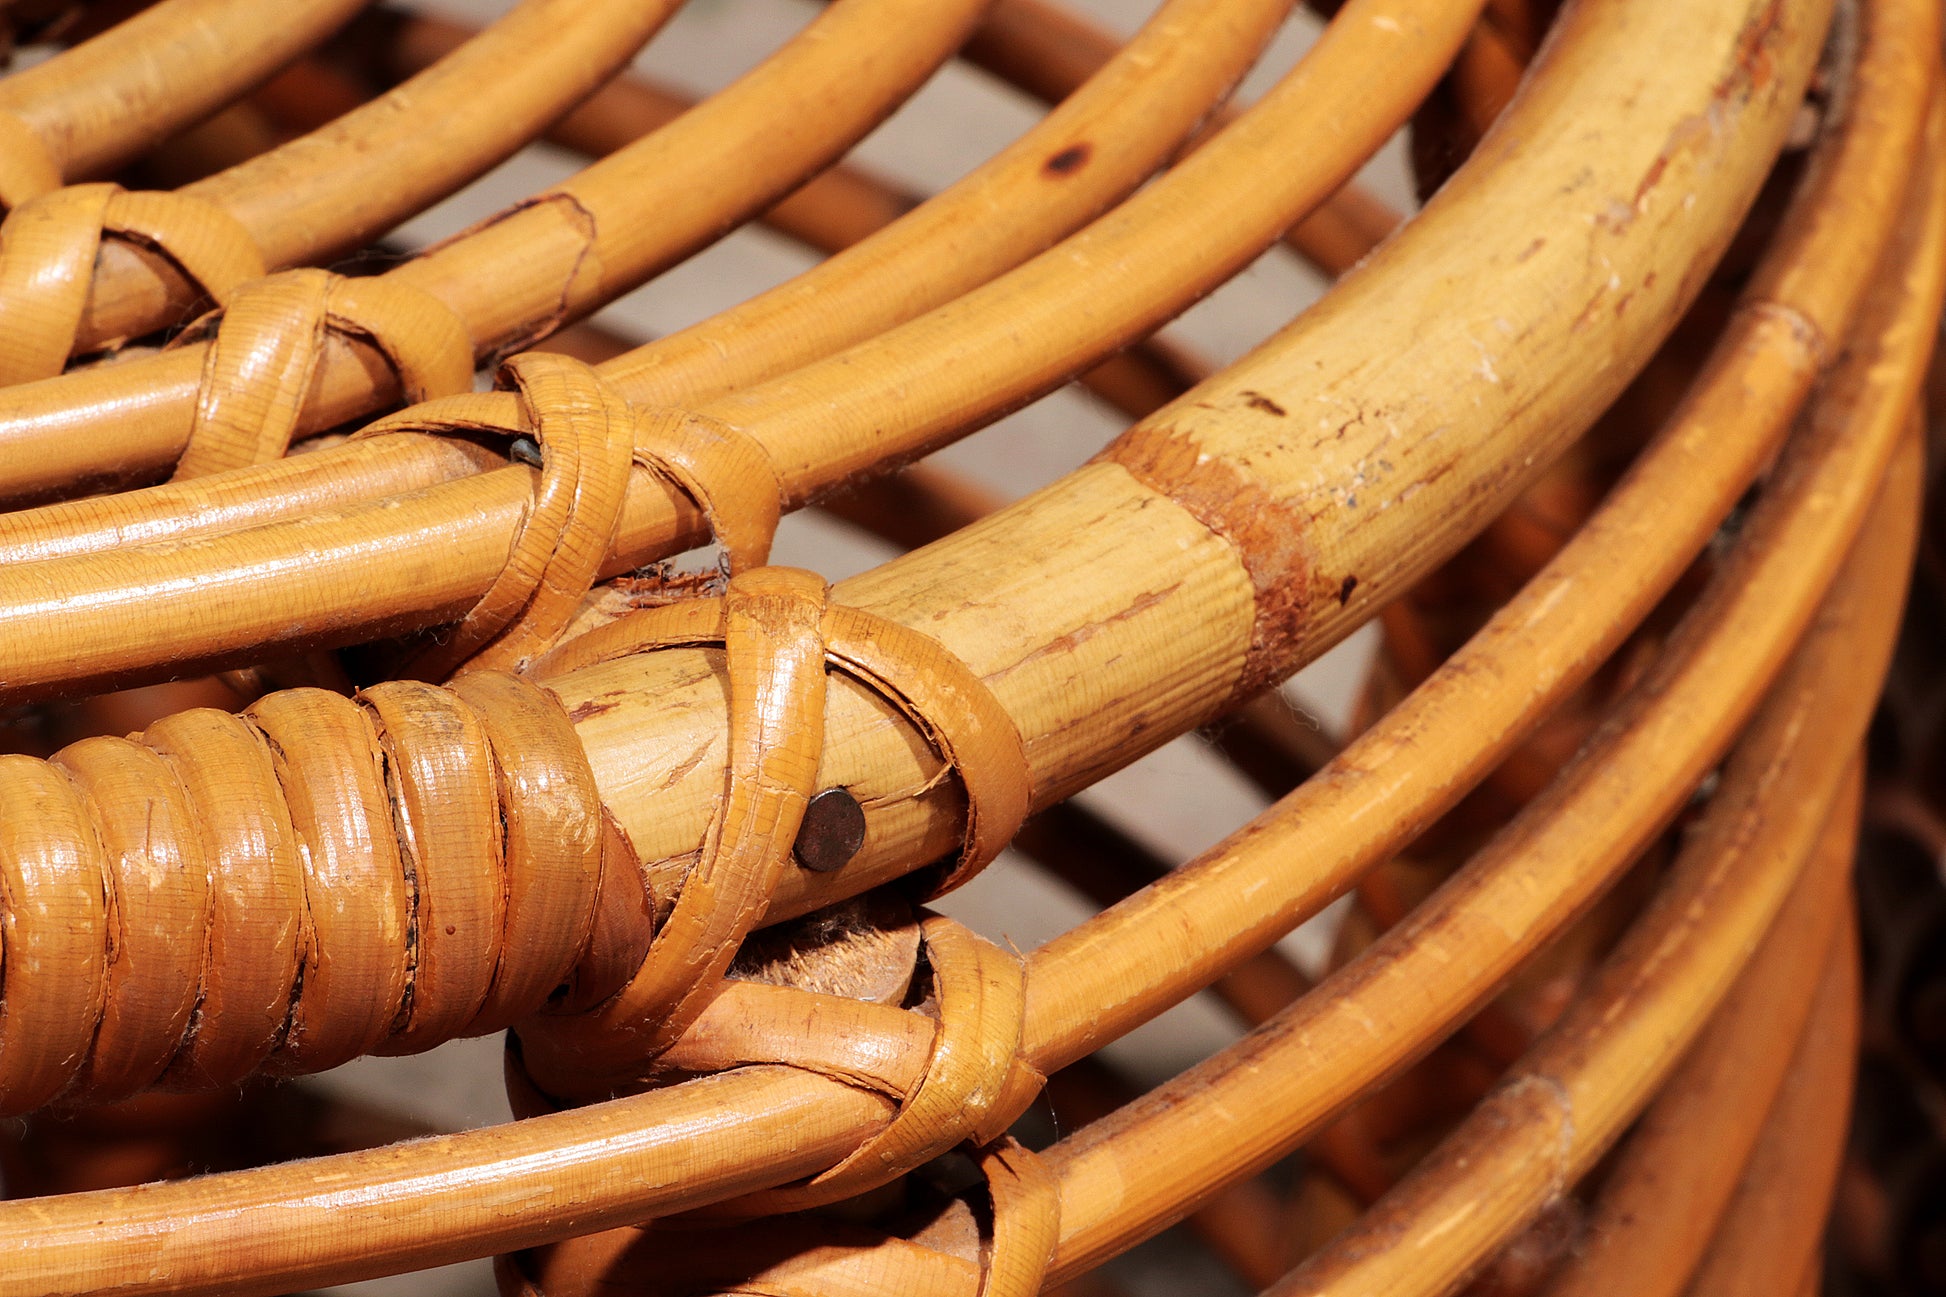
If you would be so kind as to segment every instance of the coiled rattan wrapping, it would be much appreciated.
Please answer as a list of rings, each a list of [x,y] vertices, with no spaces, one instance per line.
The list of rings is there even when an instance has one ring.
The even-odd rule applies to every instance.
[[[1853,1264],[1888,1235],[1867,1145],[1836,1190],[1862,992],[1848,878],[1860,823],[1937,846],[1918,722],[1891,706],[1906,782],[1864,752],[1920,530],[1928,363],[1946,289],[1946,137],[1936,0],[1344,0],[1305,55],[1248,106],[1230,94],[1288,18],[1289,0],[1164,0],[1125,45],[1039,0],[834,0],[739,80],[694,102],[615,72],[680,6],[526,1],[476,34],[424,17],[164,0],[146,9],[0,7],[15,33],[65,44],[0,89],[0,677],[16,754],[0,757],[0,1112],[31,1115],[3,1162],[0,1292],[277,1292],[489,1256],[506,1294],[1116,1291],[1096,1268],[1179,1221],[1252,1291],[1356,1294],[1817,1292],[1828,1205]],[[348,1108],[322,1119],[255,1083],[504,1031],[511,1124],[442,1135]],[[840,159],[956,53],[1052,105],[1035,127],[929,198]],[[1068,798],[1183,732],[1219,725],[1218,749],[1278,801],[1179,868]],[[1084,466],[1005,508],[922,457],[1077,379],[1133,421]],[[638,347],[580,318],[756,218],[826,257],[750,300]],[[1207,366],[1155,331],[1281,243],[1337,282],[1235,364]],[[367,275],[338,261],[542,134],[596,161],[454,237]],[[1013,845],[1103,908],[1038,949],[1018,951],[928,908]],[[1180,1075],[1144,1089],[1100,1050],[1208,985],[1250,1032]],[[1347,735],[1309,735],[1266,691],[1374,618],[1384,637]],[[814,504],[912,552],[838,583],[770,559],[781,519]],[[1352,178],[1403,126],[1427,202],[1402,223]],[[1898,1023],[1928,1022],[1926,926],[1896,948]],[[1273,944],[1349,896],[1321,978]],[[708,540],[721,569],[683,577],[659,563]],[[237,1122],[259,1134],[218,1156],[212,1132]]]

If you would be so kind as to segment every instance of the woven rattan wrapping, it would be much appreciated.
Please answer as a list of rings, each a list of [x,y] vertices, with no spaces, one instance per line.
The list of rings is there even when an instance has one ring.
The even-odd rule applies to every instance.
[[[0,81],[0,894],[0,1216],[0,1292],[275,1293],[486,1258],[510,1296],[1153,1293],[1154,1274],[1109,1262],[1162,1233],[1241,1290],[1277,1294],[1777,1294],[1926,1282],[1945,1218],[1905,1181],[1936,1182],[1938,799],[1930,603],[1908,628],[1872,745],[1926,499],[1926,375],[1946,289],[1946,136],[1939,0],[1342,0],[1160,0],[1125,40],[1041,0],[830,0],[708,94],[662,86],[624,65],[702,4],[521,0],[483,27],[343,2],[0,3],[21,67]],[[1183,861],[1077,793],[1196,730],[1269,805]],[[1033,122],[950,185],[924,185],[849,156],[881,122],[966,65],[1038,104]],[[500,1036],[511,1121],[452,1134],[356,1104],[313,1073]],[[1081,464],[1009,504],[929,455],[1075,383],[1118,421]],[[807,269],[649,341],[589,316],[753,222],[815,254]],[[1324,293],[1219,365],[1162,328],[1257,263],[1308,265]],[[1089,916],[1030,950],[943,909],[1006,850],[1089,902]],[[413,252],[381,238],[542,136],[580,168]],[[1118,1042],[1208,987],[1237,1026],[1223,1047],[1167,1077],[1134,1075]],[[1308,730],[1278,686],[1370,623],[1376,648],[1343,725]],[[840,580],[775,557],[798,510],[848,520],[895,555]],[[1858,1049],[1916,1115],[1867,1127],[1840,1168]],[[1401,130],[1423,202],[1397,214],[1357,177]],[[1848,884],[1861,822],[1869,844],[1862,939]]]

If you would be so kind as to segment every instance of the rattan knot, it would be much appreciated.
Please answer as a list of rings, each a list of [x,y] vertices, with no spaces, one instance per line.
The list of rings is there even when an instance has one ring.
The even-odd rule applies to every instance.
[[[759,568],[734,575],[721,599],[698,599],[641,611],[571,641],[535,665],[544,675],[582,668],[626,654],[685,646],[723,645],[729,684],[729,747],[725,787],[700,854],[636,977],[616,997],[583,1015],[546,1015],[521,1028],[528,1069],[548,1094],[580,1097],[642,1078],[713,998],[742,938],[759,922],[786,868],[808,798],[816,791],[823,744],[826,662],[875,689],[913,720],[959,775],[968,797],[964,849],[934,890],[956,886],[997,856],[1026,814],[1031,798],[1026,755],[1010,717],[966,664],[924,634],[859,609],[828,603],[828,586],[815,574],[787,568]]]
[[[767,451],[755,438],[711,416],[678,409],[637,410],[592,367],[566,356],[531,351],[514,356],[503,365],[502,378],[514,391],[455,397],[428,403],[375,422],[357,435],[370,436],[406,431],[530,440],[538,444],[541,478],[534,502],[520,526],[507,564],[491,588],[441,644],[415,658],[411,670],[436,678],[467,667],[496,666],[519,670],[562,638],[614,547],[632,464],[664,478],[697,504],[721,544],[733,575],[765,564],[781,513],[782,488]]]
[[[615,544],[634,456],[635,413],[626,400],[589,365],[564,356],[530,351],[506,360],[499,375],[512,391],[460,395],[432,401],[378,421],[358,433],[361,438],[407,431],[530,439],[539,445],[542,461],[539,483],[498,578],[442,641],[420,653],[409,666],[413,674],[438,679],[462,670],[495,667],[520,669],[562,636]]]
[[[766,563],[781,516],[784,489],[768,451],[751,435],[722,420],[696,412],[654,408],[642,413],[635,462],[669,480],[693,499],[708,520],[732,575]]]
[[[201,318],[171,342],[174,347],[208,340],[189,439],[172,478],[183,480],[279,459],[289,448],[331,333],[365,342],[378,349],[395,372],[408,404],[471,390],[474,359],[470,337],[453,310],[428,293],[384,277],[349,278],[316,268],[284,271],[243,284],[222,308]]]
[[[1010,1138],[1001,1139],[981,1151],[980,1165],[988,1185],[993,1215],[991,1235],[983,1261],[980,1297],[1034,1297],[1041,1292],[1061,1235],[1059,1180],[1036,1153]]]
[[[999,1139],[1042,1090],[1046,1079],[1023,1055],[1024,977],[1020,959],[944,916],[928,915],[920,926],[932,979],[932,1004],[938,1025],[924,1073],[903,1100],[889,1125],[835,1166],[801,1183],[753,1194],[730,1205],[736,1210],[778,1215],[849,1198],[886,1183],[965,1143],[979,1148]]]
[[[31,197],[12,208],[0,226],[0,383],[26,382],[59,374],[72,354],[90,294],[97,254],[104,233],[147,247],[171,261],[205,296],[223,304],[242,283],[264,274],[263,258],[247,229],[222,207],[187,194],[127,190],[107,182],[58,187]]]
[[[717,1204],[655,1227],[656,1255],[670,1256],[671,1230],[708,1223],[674,1252],[699,1262],[694,1273],[667,1276],[670,1291],[721,1291],[720,1265],[751,1263],[742,1237],[778,1239],[771,1231],[812,1219],[797,1212],[862,1194],[956,1150],[973,1158],[987,1178],[992,1200],[991,1232],[981,1259],[981,1293],[1037,1293],[1058,1238],[1059,1202],[1054,1179],[1037,1157],[1004,1133],[1039,1092],[1045,1080],[1023,1055],[1024,982],[1021,960],[938,914],[910,924],[895,901],[844,906],[826,922],[807,921],[722,984],[701,1016],[658,1062],[660,1081],[761,1064],[794,1067],[887,1096],[899,1105],[888,1125],[834,1167],[806,1181]],[[516,1258],[502,1276],[528,1275],[530,1286],[502,1291],[545,1292],[548,1274],[574,1274],[576,1288],[589,1281],[634,1285],[636,1257],[572,1241]],[[850,1246],[807,1271],[791,1264],[789,1292],[815,1294],[871,1269],[872,1253],[886,1247],[910,1261],[918,1242],[893,1234]],[[509,1057],[510,1098],[517,1115],[535,1115],[556,1105],[533,1087],[517,1049]]]
[[[729,675],[729,755],[725,789],[701,847],[701,855],[656,933],[641,968],[616,996],[585,1015],[540,1019],[522,1030],[544,1089],[561,1093],[560,1076],[614,1075],[667,1049],[708,1002],[743,937],[757,924],[790,860],[790,848],[815,783],[823,744],[824,648],[819,629],[828,589],[822,579],[801,570],[781,568],[738,574],[720,599],[695,600],[649,610],[606,629],[628,628],[626,641],[605,637],[602,652],[577,640],[579,665],[627,652],[721,643]]]
[[[0,113],[0,206],[10,211],[37,197],[60,187],[62,183],[61,168],[38,134],[18,117],[10,113]]]

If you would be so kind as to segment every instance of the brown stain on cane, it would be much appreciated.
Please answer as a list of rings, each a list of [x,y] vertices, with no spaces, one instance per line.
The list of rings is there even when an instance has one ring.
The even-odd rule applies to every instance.
[[[1710,90],[1715,105],[1753,98],[1772,88],[1778,77],[1778,47],[1789,38],[1784,18],[1784,0],[1771,0],[1739,30],[1729,70]],[[1649,197],[1664,179],[1674,158],[1683,150],[1701,150],[1718,132],[1714,112],[1685,118],[1670,135],[1644,173],[1628,203],[1615,212],[1596,214],[1596,224],[1619,234],[1641,213],[1647,211]]]
[[[577,704],[567,713],[571,722],[580,722],[613,711],[619,704],[619,700],[611,697],[606,699],[590,699]]]
[[[1670,155],[1666,152],[1658,155],[1646,172],[1636,191],[1633,200],[1634,207],[1640,209],[1649,193],[1660,181],[1670,162]]]
[[[1050,156],[1043,165],[1043,170],[1050,175],[1059,176],[1072,175],[1086,165],[1092,155],[1092,145],[1086,142],[1080,142],[1063,149]]]
[[[1739,31],[1733,55],[1734,68],[1712,90],[1713,97],[1721,101],[1739,95],[1753,96],[1767,90],[1776,80],[1778,67],[1777,50],[1787,38],[1784,20],[1784,0],[1772,0]]]
[[[1136,426],[1112,443],[1098,458],[1119,464],[1139,481],[1183,507],[1202,524],[1234,547],[1250,578],[1255,596],[1255,613],[1250,644],[1236,691],[1238,697],[1252,696],[1268,684],[1287,661],[1309,621],[1316,566],[1309,547],[1310,518],[1266,490],[1244,470],[1216,454],[1206,454],[1195,437],[1180,429]]]
[[[1247,405],[1254,409],[1267,413],[1279,418],[1286,417],[1287,413],[1285,408],[1260,392],[1246,390],[1241,393]]]

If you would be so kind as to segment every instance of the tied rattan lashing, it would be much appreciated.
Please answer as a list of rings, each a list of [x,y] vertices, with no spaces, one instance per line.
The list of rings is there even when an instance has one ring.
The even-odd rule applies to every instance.
[[[1860,1208],[1885,1157],[1867,1144],[1837,1186],[1857,1046],[1928,1065],[1926,921],[1888,946],[1884,880],[1867,889],[1868,1014],[1848,885],[1858,827],[1935,846],[1919,624],[1887,704],[1904,765],[1864,739],[1894,647],[1921,516],[1927,368],[1946,290],[1946,133],[1939,0],[1349,0],[1320,8],[1318,40],[1248,105],[1232,92],[1288,18],[1289,0],[1163,0],[1125,44],[1038,0],[836,0],[725,88],[688,100],[617,70],[680,6],[526,1],[477,34],[421,16],[167,0],[121,20],[110,4],[0,17],[62,47],[0,86],[0,580],[0,1100],[9,1117],[0,1292],[275,1293],[491,1256],[506,1295],[1118,1291],[1098,1268],[1178,1222],[1247,1289],[1279,1294],[1819,1292],[1829,1205],[1846,1265],[1890,1276],[1871,1240],[1923,1234],[1924,1210]],[[1053,105],[1011,145],[930,198],[842,158],[955,55]],[[450,1135],[341,1105],[336,1123],[291,1120],[289,1078],[503,1032],[511,1122]],[[1070,797],[1199,726],[1275,803],[1179,867]],[[757,218],[825,257],[801,275],[641,346],[580,318]],[[920,458],[1075,380],[1133,421],[1082,465],[1012,505]],[[1207,365],[1155,331],[1267,252],[1302,255],[1335,283],[1240,360]],[[589,166],[377,275],[338,260],[544,133]],[[1100,911],[1028,951],[935,910],[1010,844]],[[1175,1077],[1144,1087],[1104,1048],[1208,986],[1248,1032]],[[1266,692],[1373,619],[1383,634],[1346,734],[1307,735]],[[814,506],[909,552],[838,582],[772,557],[786,515]],[[1401,222],[1352,178],[1404,126],[1426,202]],[[1344,897],[1330,954],[1306,971],[1275,943]],[[721,570],[678,576],[663,561],[709,540]],[[242,1120],[259,1136],[218,1155],[216,1133]]]

